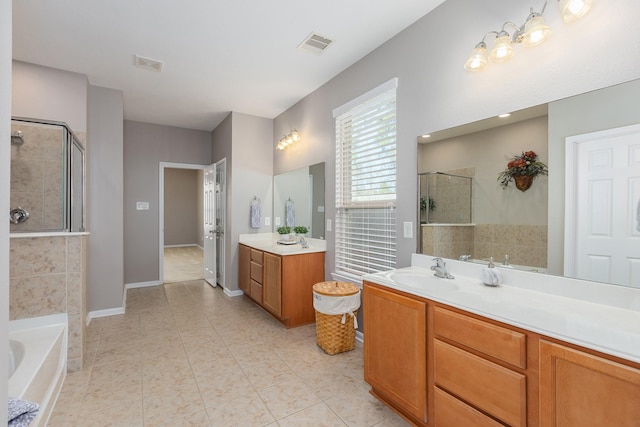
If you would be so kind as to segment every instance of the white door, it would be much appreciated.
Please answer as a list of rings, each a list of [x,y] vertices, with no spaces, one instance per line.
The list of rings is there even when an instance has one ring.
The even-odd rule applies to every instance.
[[[573,147],[573,156],[574,196],[575,238],[573,276],[584,279],[640,287],[640,125],[636,125],[572,137],[567,140]],[[571,218],[567,216],[564,226],[571,227]]]
[[[215,218],[216,226],[216,280],[218,284],[224,288],[225,280],[225,241],[226,219],[226,158],[216,163],[216,175],[215,190],[216,198],[215,202],[216,214]]]
[[[203,216],[204,220],[204,234],[203,238],[204,244],[204,278],[212,286],[216,287],[216,214],[215,205],[216,169],[216,165],[212,164],[204,168],[204,183],[203,187],[204,191],[204,212]]]

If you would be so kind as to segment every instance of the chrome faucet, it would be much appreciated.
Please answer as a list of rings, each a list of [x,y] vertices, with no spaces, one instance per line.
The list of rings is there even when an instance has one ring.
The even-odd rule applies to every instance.
[[[509,259],[509,255],[507,254],[505,254],[503,262],[503,266],[510,266]]]
[[[307,248],[309,247],[308,243],[303,236],[300,236],[300,238],[299,242],[302,248]]]
[[[446,262],[444,262],[442,258],[434,258],[433,261],[437,264],[433,266],[431,266],[431,270],[433,270],[436,277],[449,279],[453,279],[455,277],[449,273],[448,272],[446,268]]]
[[[470,261],[472,257],[473,256],[469,254],[467,255],[461,255],[459,258],[460,261]]]

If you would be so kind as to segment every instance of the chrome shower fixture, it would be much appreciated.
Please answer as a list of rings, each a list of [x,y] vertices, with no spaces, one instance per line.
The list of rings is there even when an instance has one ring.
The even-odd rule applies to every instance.
[[[24,135],[22,131],[19,130],[14,132],[11,135],[11,145],[18,146],[20,146],[24,144]]]

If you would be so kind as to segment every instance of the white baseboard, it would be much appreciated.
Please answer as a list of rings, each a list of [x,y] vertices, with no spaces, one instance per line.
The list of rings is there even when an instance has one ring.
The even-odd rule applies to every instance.
[[[236,297],[244,295],[244,292],[241,290],[236,290],[232,291],[228,290],[225,286],[224,291],[224,292],[227,296],[232,297]]]
[[[356,336],[356,340],[362,343],[364,343],[364,336],[362,332],[356,330],[355,334]]]
[[[125,314],[125,307],[119,307],[117,308],[106,309],[100,310],[92,311],[87,314],[86,325],[89,326],[91,320],[95,318],[105,317]]]
[[[162,282],[158,280],[154,281],[142,282],[140,282],[125,284],[125,290],[132,289],[140,288],[157,286],[162,285]]]
[[[194,243],[190,244],[186,244],[168,245],[164,245],[164,248],[169,248],[188,247],[199,247],[203,248],[197,243]]]

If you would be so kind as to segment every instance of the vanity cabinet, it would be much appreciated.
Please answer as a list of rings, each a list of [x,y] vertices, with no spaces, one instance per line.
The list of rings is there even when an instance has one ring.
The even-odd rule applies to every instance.
[[[540,426],[586,427],[605,426],[628,427],[640,425],[640,368],[632,366],[557,343],[541,340],[540,345]]]
[[[415,425],[443,427],[473,426],[490,427],[506,426],[555,427],[637,426],[640,419],[640,364],[597,352],[474,314],[434,301],[365,281],[363,295],[364,325],[365,379],[372,387],[372,393]]]
[[[287,327],[293,327],[315,322],[315,311],[313,307],[313,285],[324,280],[324,252],[315,252],[302,254],[280,255],[257,249],[243,244],[239,244],[238,273],[239,288],[254,301],[279,320]]]
[[[365,286],[363,296],[365,345],[364,350],[364,379],[373,386],[373,391],[380,399],[393,405],[412,420],[422,423],[426,422],[427,383],[426,350],[426,306],[424,302],[375,287]]]

